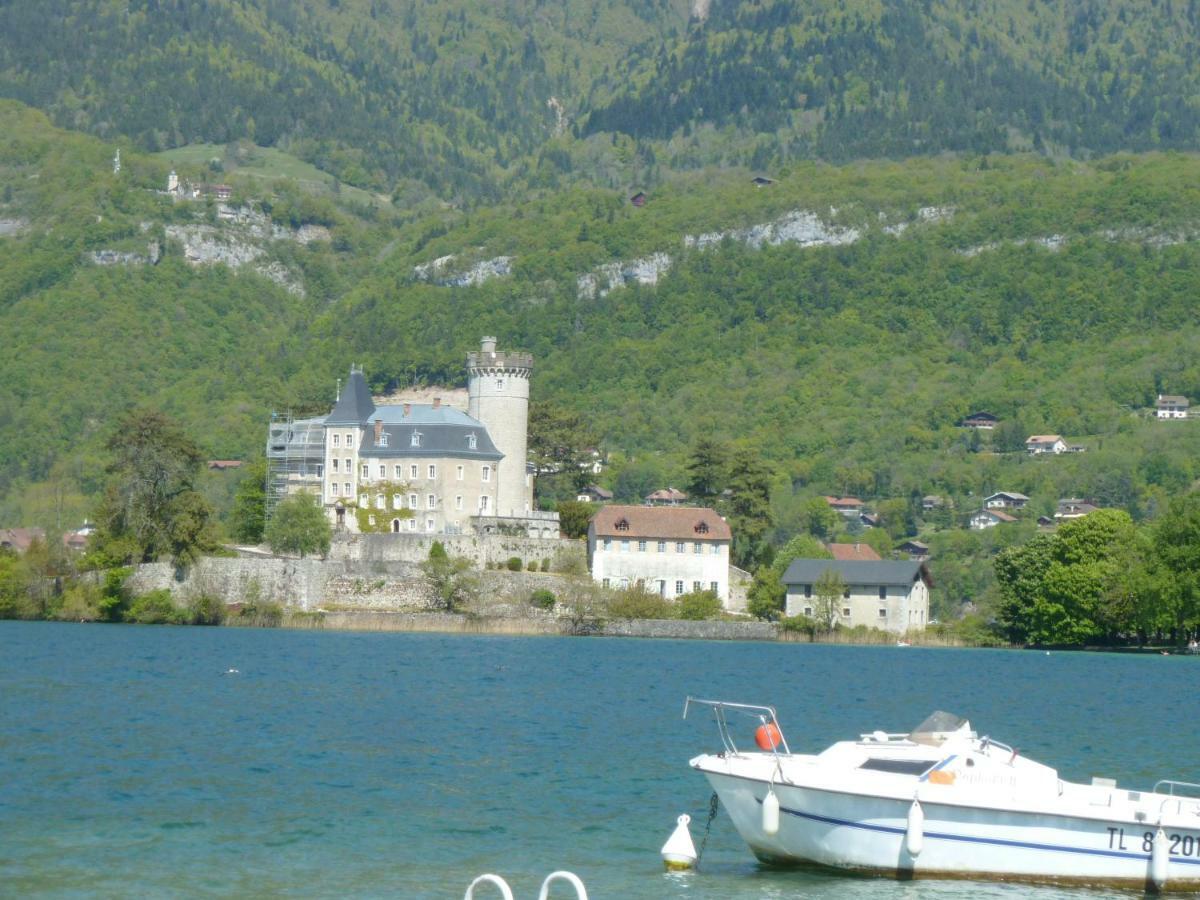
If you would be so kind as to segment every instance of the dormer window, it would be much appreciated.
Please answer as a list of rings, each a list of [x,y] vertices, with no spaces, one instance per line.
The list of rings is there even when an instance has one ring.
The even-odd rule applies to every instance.
[[[696,525],[694,530],[698,534],[706,534],[709,532],[709,528],[706,522],[702,521]]]
[[[388,447],[388,433],[385,431],[381,431],[378,436],[377,446],[382,447]]]
[[[477,437],[475,433],[469,433],[467,436],[467,443],[468,449],[473,450],[477,449]]]
[[[629,530],[629,524],[627,520],[621,518],[615,525],[616,530],[624,532]]]
[[[413,447],[421,447],[421,442],[422,434],[417,431],[413,431],[411,437],[410,445]]]

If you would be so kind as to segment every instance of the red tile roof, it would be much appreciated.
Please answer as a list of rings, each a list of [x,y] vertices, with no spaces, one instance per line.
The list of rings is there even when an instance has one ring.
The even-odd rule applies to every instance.
[[[669,539],[674,540],[731,540],[731,532],[727,523],[712,508],[678,507],[656,507],[609,505],[598,511],[591,521],[591,528],[595,535],[600,537]]]
[[[880,560],[881,558],[872,546],[864,543],[831,543],[827,545],[835,560]]]

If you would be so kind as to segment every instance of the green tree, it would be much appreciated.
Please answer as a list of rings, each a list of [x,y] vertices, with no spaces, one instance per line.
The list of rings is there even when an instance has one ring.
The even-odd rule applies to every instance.
[[[235,541],[245,544],[257,544],[262,542],[265,526],[265,511],[266,495],[265,486],[267,465],[265,458],[259,457],[246,466],[236,490],[231,517],[231,532]]]
[[[719,616],[722,610],[721,602],[714,591],[696,591],[677,597],[675,601],[675,610],[677,618],[685,620],[698,620],[713,619]]]
[[[202,553],[216,548],[210,505],[193,487],[204,456],[196,445],[175,422],[157,411],[132,411],[121,419],[105,446],[112,458],[107,470],[110,481],[97,515],[97,531],[93,545],[100,554],[113,549],[127,562],[149,562],[168,555],[177,564],[186,564]]]
[[[431,597],[431,605],[436,609],[452,612],[458,612],[478,598],[481,585],[470,558],[447,556],[443,547],[440,554],[434,554],[432,546],[429,558],[419,566]]]
[[[782,579],[787,569],[795,559],[830,559],[832,555],[821,542],[807,534],[795,536],[776,553],[771,563],[759,567],[748,594],[747,611],[760,618],[777,619],[784,611],[786,600],[786,588]]]
[[[276,553],[298,553],[302,559],[307,554],[327,555],[331,542],[332,528],[318,498],[310,492],[301,492],[290,496],[279,502],[265,528],[265,540]]]
[[[825,498],[820,496],[815,496],[806,500],[801,508],[800,515],[800,522],[807,532],[816,538],[824,540],[828,540],[841,524],[842,520],[839,514],[831,508]]]
[[[765,538],[773,522],[770,500],[770,486],[772,471],[757,451],[746,448],[737,451],[731,459],[730,496],[723,505],[733,536],[732,554],[736,565],[753,570],[762,559],[767,548]]]
[[[1158,595],[1161,599],[1161,612],[1170,627],[1176,630],[1176,635],[1181,641],[1185,630],[1195,630],[1200,623],[1200,493],[1192,492],[1171,502],[1167,512],[1153,528],[1154,553],[1163,570],[1158,580]]]
[[[837,620],[846,592],[846,585],[840,573],[831,568],[822,572],[814,585],[814,620],[820,628],[827,632],[832,631]]]
[[[687,488],[692,500],[698,504],[712,505],[723,490],[729,475],[729,446],[709,436],[702,436],[692,446],[687,464],[688,476]]]
[[[574,539],[585,536],[591,519],[595,513],[596,508],[592,503],[574,500],[560,501],[557,505],[561,530],[566,537]]]
[[[578,412],[545,401],[532,403],[530,411],[528,445],[528,459],[536,467],[535,491],[543,477],[552,479],[561,475],[569,489],[576,491],[586,486],[591,476],[588,467],[592,461],[591,452],[597,444],[595,433],[584,417]]]

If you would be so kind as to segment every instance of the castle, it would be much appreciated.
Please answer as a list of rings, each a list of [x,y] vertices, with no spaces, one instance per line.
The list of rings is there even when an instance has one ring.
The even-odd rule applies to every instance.
[[[504,534],[558,538],[558,513],[533,510],[533,472],[527,461],[529,386],[534,361],[530,353],[497,350],[495,337],[484,337],[479,351],[467,354],[468,406],[466,413],[439,401],[376,406],[360,369],[352,368],[346,385],[328,416],[309,419],[272,418],[268,440],[268,514],[283,497],[304,490],[318,494],[334,528],[349,533]]]

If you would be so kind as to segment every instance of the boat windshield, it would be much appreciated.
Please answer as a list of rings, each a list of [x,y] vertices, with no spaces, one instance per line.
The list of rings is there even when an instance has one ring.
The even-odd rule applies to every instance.
[[[938,745],[942,743],[952,734],[959,731],[965,727],[969,730],[969,724],[967,720],[954,714],[943,711],[935,711],[929,716],[909,734],[909,739],[916,743],[928,745]]]

